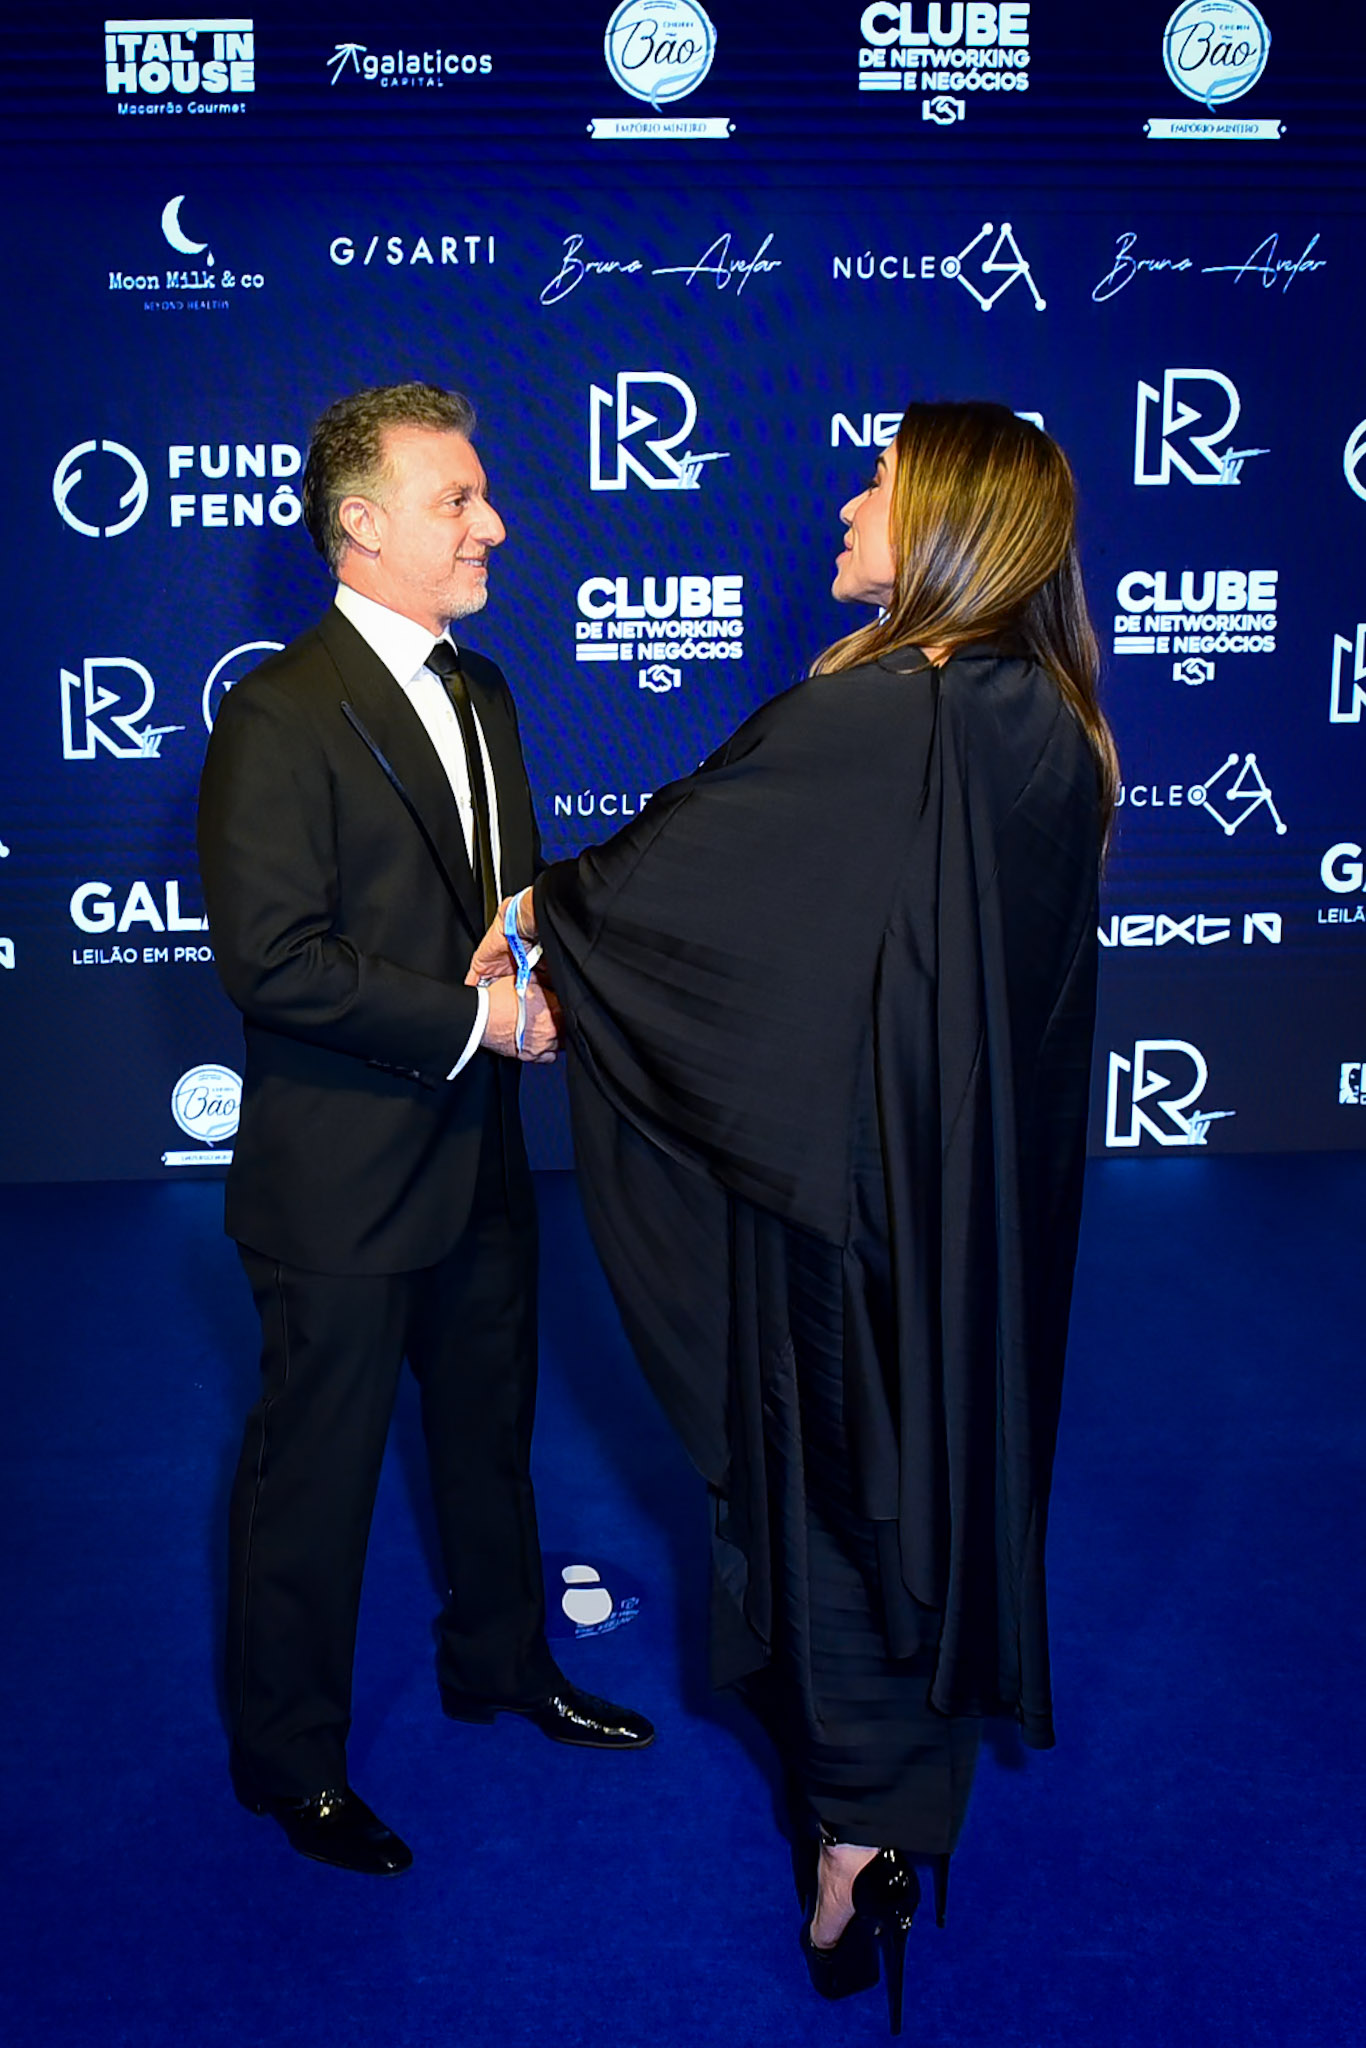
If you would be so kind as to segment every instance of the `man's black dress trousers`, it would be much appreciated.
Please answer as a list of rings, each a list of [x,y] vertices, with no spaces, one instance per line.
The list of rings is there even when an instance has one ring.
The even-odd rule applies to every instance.
[[[385,1442],[405,1355],[417,1380],[448,1598],[438,1629],[437,1676],[442,1685],[489,1700],[529,1703],[543,1698],[558,1680],[544,1637],[544,1591],[529,1459],[536,1385],[536,1231],[530,1179],[519,1134],[506,1146],[496,1086],[490,1098],[469,1220],[452,1251],[434,1267],[390,1275],[339,1275],[302,1271],[239,1245],[262,1325],[262,1393],[249,1415],[231,1499],[227,1671],[234,1771],[240,1789],[260,1795],[303,1798],[345,1784],[354,1649],[365,1555]]]

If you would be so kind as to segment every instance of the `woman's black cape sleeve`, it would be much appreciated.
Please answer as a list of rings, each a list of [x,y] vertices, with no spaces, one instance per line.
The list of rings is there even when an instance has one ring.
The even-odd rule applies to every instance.
[[[854,1442],[872,1512],[897,1523],[903,1580],[916,1600],[942,1617],[934,1703],[946,1712],[1015,1713],[1031,1742],[1052,1741],[1043,1576],[1043,1543],[1079,1211],[1094,991],[1095,773],[1084,741],[1050,681],[1024,662],[958,658],[934,678],[913,657],[907,674],[890,665],[809,681],[761,710],[703,770],[664,791],[614,839],[544,873],[535,887],[540,931],[568,1022],[571,1103],[585,1209],[633,1345],[696,1465],[722,1494],[729,1484],[737,1408],[730,1376],[736,1204],[749,1204],[841,1247],[850,1241],[852,1115],[862,1075],[873,1068],[896,1311],[896,1358],[882,1361],[900,1420],[897,1444]],[[764,1561],[750,1557],[749,1613],[765,1616]]]

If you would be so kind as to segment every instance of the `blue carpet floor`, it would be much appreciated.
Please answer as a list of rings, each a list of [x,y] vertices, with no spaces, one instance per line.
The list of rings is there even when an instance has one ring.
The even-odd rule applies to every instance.
[[[806,1987],[768,1760],[742,1720],[704,1687],[704,1515],[699,1490],[636,1377],[587,1244],[570,1176],[543,1176],[546,1299],[537,1467],[544,1544],[641,1596],[629,1626],[557,1647],[572,1678],[648,1710],[661,1739],[634,1758],[562,1750],[510,1719],[480,1730],[441,1719],[430,1667],[435,1578],[415,1409],[405,1394],[390,1447],[367,1576],[351,1755],[353,1782],[415,1847],[417,1867],[400,1881],[358,1879],[298,1860],[273,1825],[240,1811],[227,1789],[217,1691],[223,1501],[254,1373],[250,1300],[219,1226],[216,1187],[128,1186],[2,1190],[5,1431],[0,1447],[4,1915],[0,1917],[0,2039],[17,2047],[496,2048],[500,2046],[837,2048],[886,2038],[880,1993],[827,2008]],[[1361,1304],[1366,1157],[1102,1162],[1091,1171],[1050,1553],[1060,1748],[1040,1757],[1001,1733],[986,1750],[942,1934],[924,1912],[910,1945],[907,2039],[928,2048],[1345,2048],[1366,2036],[1362,1609],[1366,1480]]]

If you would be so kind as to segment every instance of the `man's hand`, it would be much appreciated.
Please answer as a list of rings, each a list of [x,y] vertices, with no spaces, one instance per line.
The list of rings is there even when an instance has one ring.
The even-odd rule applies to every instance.
[[[475,986],[482,982],[492,982],[515,974],[515,967],[503,929],[506,907],[509,899],[505,898],[499,905],[493,921],[474,954],[466,978],[466,985]]]
[[[554,1062],[560,1043],[559,1010],[550,991],[534,977],[526,991],[526,1027],[522,1053],[517,1052],[516,1037],[518,1015],[515,989],[511,976],[504,974],[491,982],[488,988],[488,1013],[481,1043],[483,1047],[504,1057],[519,1058],[525,1063],[546,1064]]]

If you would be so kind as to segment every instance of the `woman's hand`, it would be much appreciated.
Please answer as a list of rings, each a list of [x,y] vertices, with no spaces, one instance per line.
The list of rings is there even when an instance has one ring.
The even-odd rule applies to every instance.
[[[530,946],[538,940],[538,926],[536,917],[534,896],[532,888],[526,887],[517,898],[517,931],[520,938]]]
[[[525,1020],[520,1050],[517,1037],[520,1018],[515,992],[505,986],[506,978],[499,980],[491,987],[482,1045],[493,1053],[529,1064],[549,1064],[554,1062],[560,1045],[561,1021],[559,1007],[551,991],[534,978],[524,994]]]

